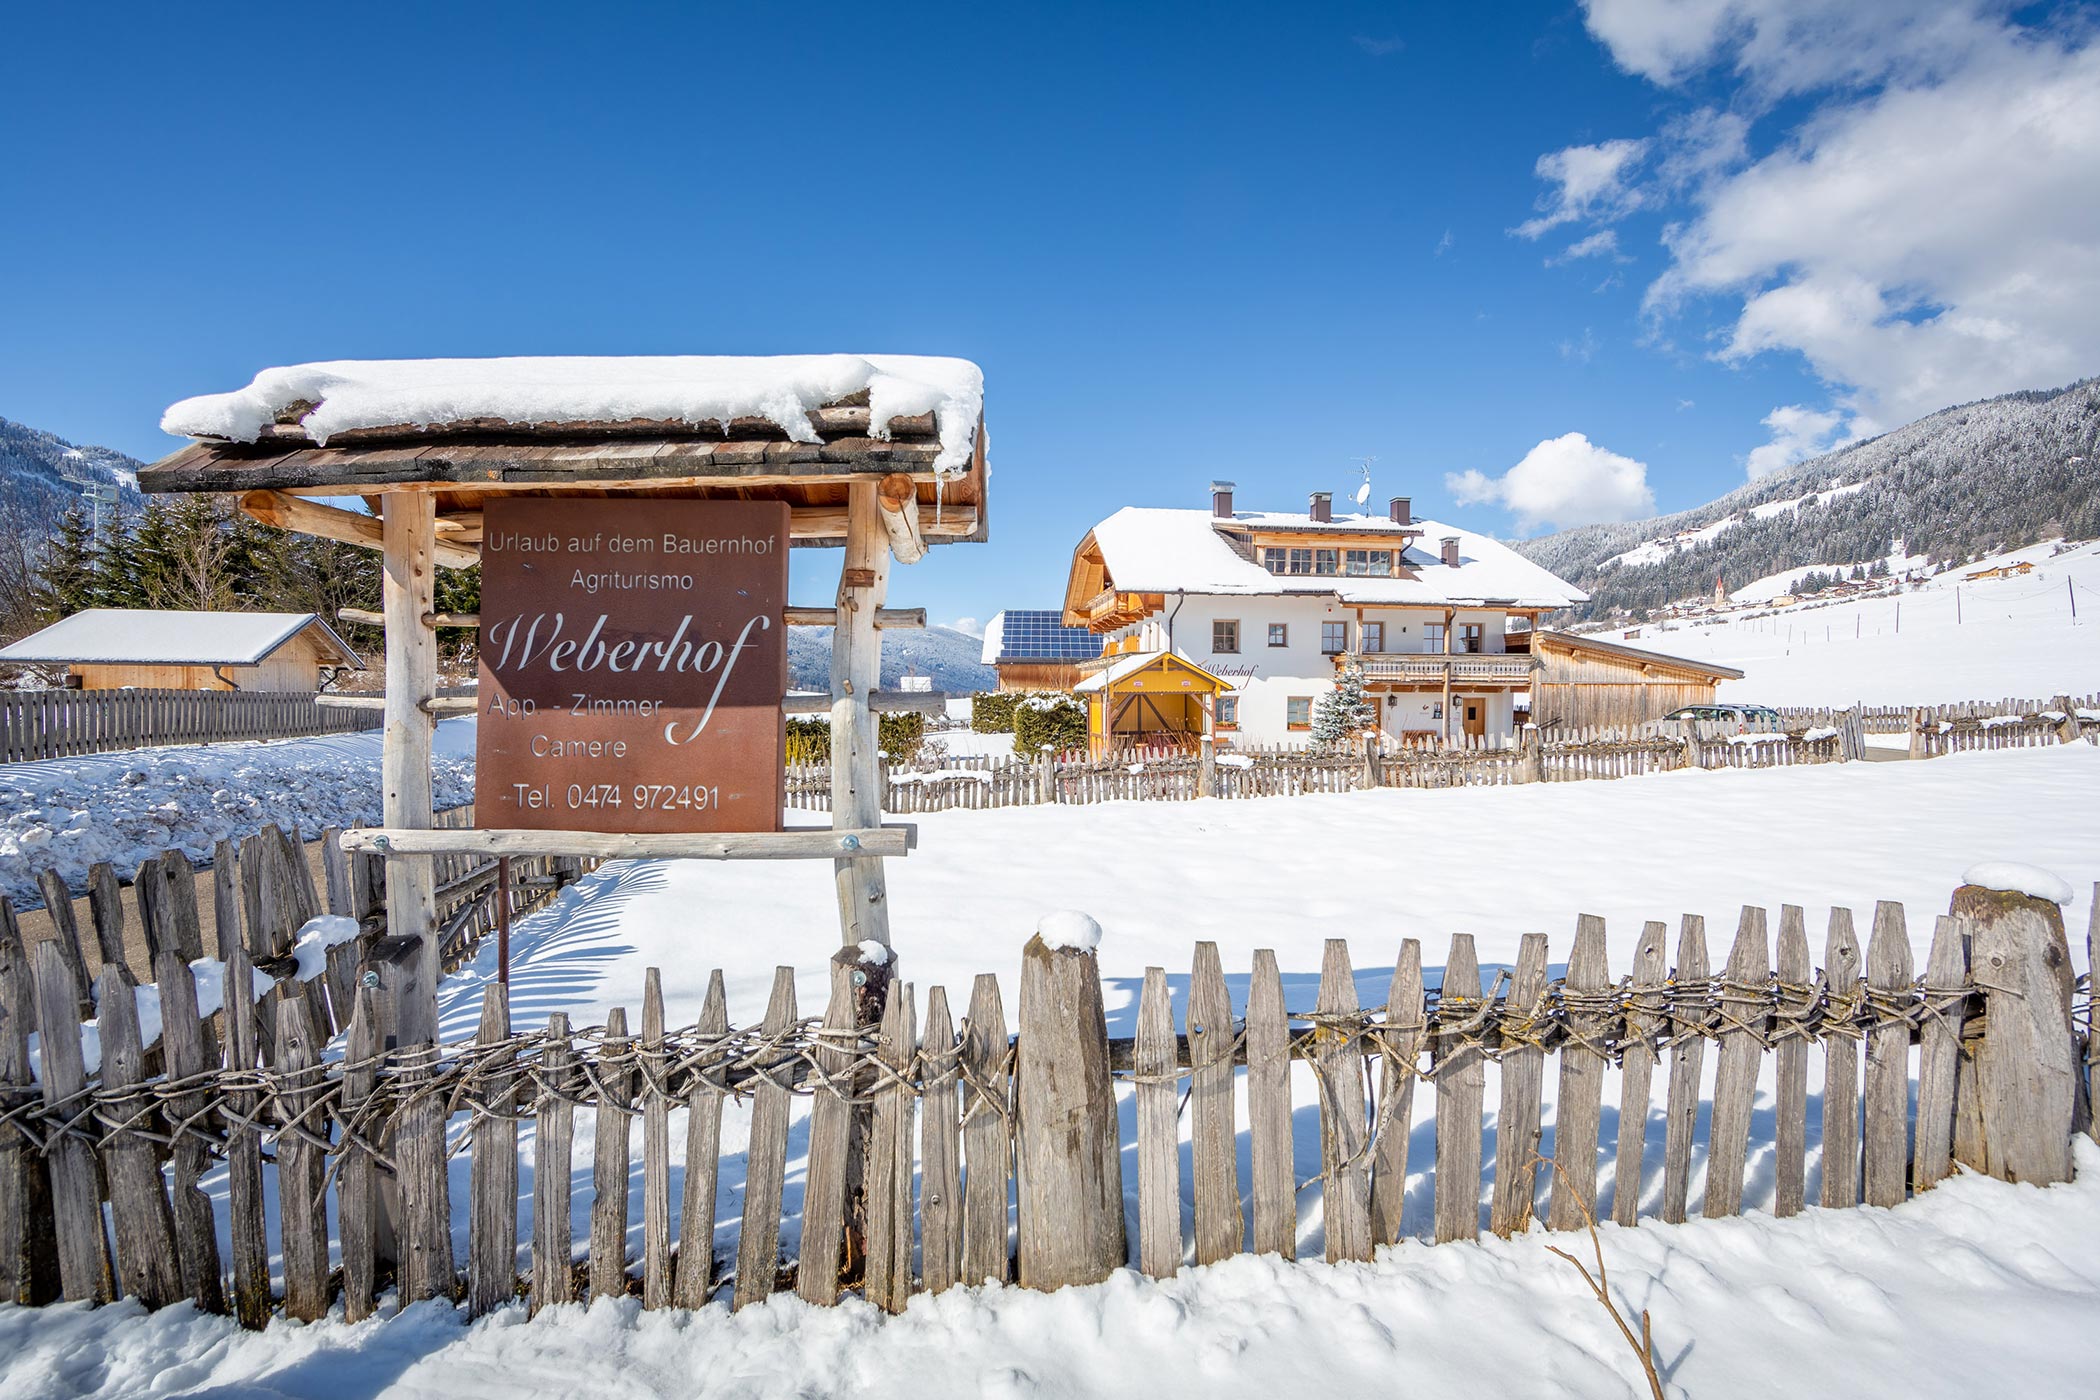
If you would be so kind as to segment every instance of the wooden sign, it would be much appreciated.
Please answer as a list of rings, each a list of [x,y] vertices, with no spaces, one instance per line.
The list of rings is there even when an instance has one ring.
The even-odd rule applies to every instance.
[[[484,505],[476,817],[481,827],[633,833],[773,831],[781,828],[784,800],[785,609],[789,508],[784,502],[498,497]]]

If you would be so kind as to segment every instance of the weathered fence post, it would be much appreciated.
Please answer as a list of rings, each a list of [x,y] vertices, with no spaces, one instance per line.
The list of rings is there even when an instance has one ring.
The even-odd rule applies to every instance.
[[[1216,796],[1216,776],[1217,772],[1215,742],[1211,735],[1202,735],[1199,740],[1198,761],[1196,773],[1196,797],[1201,798]]]
[[[2056,900],[1970,882],[1954,891],[1950,912],[1975,923],[1972,975],[1984,994],[1985,1034],[1976,1058],[1985,1170],[1998,1179],[2046,1185],[2071,1179],[2071,1143],[2078,1075],[2071,1010],[2074,977],[2061,910]],[[2030,889],[2042,887],[2037,880],[2016,878],[2028,872],[2005,872]]]
[[[1044,1291],[1105,1280],[1126,1258],[1117,1111],[1109,1070],[1106,1026],[1095,949],[1100,927],[1085,915],[1070,912],[1050,915],[1024,948],[1019,1010],[1018,1087],[1020,1166],[1018,1277],[1021,1286]]]
[[[2058,696],[2052,703],[2053,708],[2063,717],[2058,726],[2059,741],[2067,744],[2078,742],[2081,736],[2076,704],[2067,696]]]
[[[1059,802],[1056,775],[1056,757],[1051,749],[1046,748],[1037,754],[1038,783],[1040,792],[1039,803],[1052,804]]]

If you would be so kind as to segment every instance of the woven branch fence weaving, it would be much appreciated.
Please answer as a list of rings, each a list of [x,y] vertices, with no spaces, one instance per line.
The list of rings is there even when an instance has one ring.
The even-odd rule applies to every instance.
[[[1483,970],[1469,935],[1454,936],[1439,970],[1404,940],[1379,1005],[1361,1005],[1348,946],[1333,940],[1295,1008],[1273,953],[1258,951],[1236,999],[1213,943],[1198,943],[1179,998],[1159,967],[1137,987],[1134,1035],[1111,1037],[1094,952],[1031,941],[1024,952],[1016,1036],[998,978],[978,976],[959,1019],[939,986],[919,997],[890,957],[835,955],[822,1016],[802,1014],[792,968],[779,969],[761,1020],[732,1026],[718,971],[692,1024],[670,1025],[654,970],[640,990],[639,1019],[513,1028],[503,988],[488,987],[478,1035],[458,1043],[390,1048],[371,986],[352,981],[332,1044],[314,1004],[344,993],[282,982],[256,1000],[245,950],[232,949],[223,1008],[200,1015],[190,965],[159,959],[160,1041],[145,1044],[127,970],[104,969],[86,1037],[74,969],[49,939],[26,947],[0,917],[0,1288],[8,1298],[188,1301],[259,1327],[270,1316],[370,1315],[381,1292],[463,1298],[473,1310],[638,1292],[645,1306],[747,1305],[784,1290],[824,1305],[851,1291],[895,1311],[914,1293],[999,1280],[1050,1288],[1130,1264],[1153,1276],[1251,1251],[1297,1256],[1303,1193],[1318,1185],[1328,1260],[1360,1259],[1408,1234],[1448,1242],[1529,1228],[1578,1229],[1590,1211],[1625,1225],[1766,1207],[1746,1168],[1770,1169],[1770,1210],[1896,1204],[1964,1167],[2037,1183],[2068,1177],[2070,1133],[2086,1125],[2090,988],[2072,977],[2060,914],[2045,902],[1963,886],[1916,969],[1901,905],[1880,903],[1863,942],[1847,909],[1833,909],[1816,959],[1801,908],[1744,908],[1725,960],[1712,964],[1702,918],[1644,925],[1629,967],[1610,968],[1603,920],[1583,915],[1556,977],[1544,934],[1527,934],[1513,966]],[[520,1137],[532,1131],[532,1163],[570,1163],[579,1111],[595,1114],[590,1172],[539,1169],[520,1191]],[[783,1210],[792,1120],[807,1114],[799,1228]],[[748,1146],[723,1150],[724,1104],[749,1105]],[[469,1186],[457,1231],[448,1163],[463,1156]],[[1759,1083],[1770,1065],[1771,1133],[1757,1134]],[[577,1190],[590,1192],[588,1238],[571,1238]],[[1137,1171],[1135,1219],[1125,1220],[1123,1171]],[[263,1205],[271,1173],[279,1206],[273,1243]],[[1608,1069],[1617,1091],[1615,1127],[1604,1121]],[[1549,1130],[1556,1172],[1537,1156]]]

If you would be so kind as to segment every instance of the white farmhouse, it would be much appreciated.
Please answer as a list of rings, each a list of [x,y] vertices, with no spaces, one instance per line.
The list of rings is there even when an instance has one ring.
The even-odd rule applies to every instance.
[[[1073,552],[1062,621],[1104,635],[1104,653],[1078,687],[1093,712],[1096,744],[1187,743],[1206,711],[1219,742],[1252,746],[1309,742],[1314,707],[1346,654],[1359,656],[1386,735],[1398,740],[1494,743],[1513,733],[1514,698],[1530,689],[1535,663],[1522,630],[1510,647],[1511,622],[1534,628],[1539,614],[1586,601],[1582,591],[1486,536],[1412,517],[1409,498],[1394,497],[1385,516],[1332,514],[1330,493],[1313,493],[1307,513],[1237,512],[1231,482],[1215,482],[1210,511],[1125,507],[1096,525]],[[1181,671],[1169,658],[1190,663],[1229,688],[1178,710],[1152,701],[1146,680]]]

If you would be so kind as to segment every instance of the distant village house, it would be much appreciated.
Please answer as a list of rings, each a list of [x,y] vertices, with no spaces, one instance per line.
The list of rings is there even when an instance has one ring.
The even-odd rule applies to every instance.
[[[86,609],[0,650],[0,663],[66,667],[69,687],[91,690],[131,688],[273,692],[313,692],[331,684],[342,671],[364,669],[360,657],[315,613],[248,613],[164,610]]]

